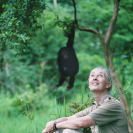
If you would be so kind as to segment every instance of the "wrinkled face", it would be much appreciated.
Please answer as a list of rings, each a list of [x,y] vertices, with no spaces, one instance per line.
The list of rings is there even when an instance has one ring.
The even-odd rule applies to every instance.
[[[107,82],[107,77],[106,72],[102,69],[100,69],[96,68],[98,69],[93,69],[90,74],[88,81],[89,81],[89,87],[92,92],[96,92],[97,90],[97,92],[108,91],[108,87],[109,88],[111,84]]]

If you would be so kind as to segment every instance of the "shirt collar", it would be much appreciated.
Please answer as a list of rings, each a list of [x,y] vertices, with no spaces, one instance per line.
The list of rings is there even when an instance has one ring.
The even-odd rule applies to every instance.
[[[110,95],[109,91],[108,94],[107,92],[99,103],[98,105],[102,105],[103,104],[105,99],[109,96],[110,96]],[[93,105],[97,105],[95,100],[92,104]]]

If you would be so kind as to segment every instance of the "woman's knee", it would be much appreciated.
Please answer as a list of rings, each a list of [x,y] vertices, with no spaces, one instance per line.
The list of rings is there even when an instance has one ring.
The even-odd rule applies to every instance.
[[[66,129],[62,132],[65,133],[73,133],[73,130],[71,129]]]
[[[79,130],[67,129],[62,129],[58,131],[60,132],[58,133],[83,133]]]

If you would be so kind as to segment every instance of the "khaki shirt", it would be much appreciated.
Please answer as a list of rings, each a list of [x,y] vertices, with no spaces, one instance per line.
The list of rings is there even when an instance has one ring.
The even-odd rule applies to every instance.
[[[95,101],[92,106],[80,112],[75,114],[76,117],[82,117],[88,115],[95,121],[97,125],[96,126],[92,126],[91,129],[92,133],[129,133],[128,128],[127,121],[127,117],[124,109],[122,105],[118,100],[111,96],[107,93],[103,98],[99,104],[97,105]]]

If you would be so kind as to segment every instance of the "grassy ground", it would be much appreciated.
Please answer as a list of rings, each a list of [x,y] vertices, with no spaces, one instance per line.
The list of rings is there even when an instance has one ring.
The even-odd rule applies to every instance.
[[[51,97],[51,95],[47,96],[43,95],[40,94],[44,94],[40,91],[34,94],[31,92],[27,92],[26,95],[22,96],[31,99],[32,103],[30,113],[35,115],[35,116],[32,123],[31,122],[26,116],[22,115],[23,114],[20,110],[18,111],[17,112],[18,108],[14,107],[13,106],[14,100],[15,100],[21,97],[22,95],[20,96],[16,95],[18,96],[11,97],[8,95],[0,94],[0,133],[41,133],[45,126],[48,121],[56,119],[62,116],[67,116],[71,115],[69,113],[68,104],[73,101],[80,102],[84,102],[87,100],[88,90],[84,92],[85,91],[78,91],[76,92],[72,91],[67,93],[66,98],[67,96],[66,103],[65,102],[61,104],[57,103],[57,97]],[[133,113],[131,113],[132,117],[133,119]],[[91,95],[92,95],[90,92],[88,93]],[[61,94],[57,94],[55,95],[59,95]],[[65,93],[60,92],[63,94]],[[60,89],[58,92],[59,93]],[[131,104],[130,107],[131,109]]]
[[[26,92],[26,94],[18,95],[16,95],[12,97],[9,95],[0,94],[0,133],[41,133],[45,126],[48,121],[53,120],[59,117],[67,115],[66,114],[64,103],[62,104],[57,103],[57,101],[56,97],[47,96],[47,97],[44,95],[41,96],[42,92],[38,92],[35,94],[34,94],[31,92]],[[20,97],[31,99],[31,108],[29,112],[30,113],[35,115],[34,119],[33,119],[32,124],[28,117],[27,117],[23,115],[23,111],[21,111],[19,107],[14,107],[13,104],[18,98],[22,98]],[[70,92],[67,94],[69,95],[72,93]],[[73,101],[74,98],[70,99]],[[68,102],[67,103],[68,105]]]
[[[48,122],[50,120],[55,119],[55,116],[50,114],[49,109],[47,112],[43,112],[43,110],[41,111],[36,111],[34,112],[35,116],[35,117],[32,123],[31,122],[26,116],[20,115],[12,115],[10,116],[6,113],[4,113],[0,114],[0,132],[3,133],[35,133],[34,129],[35,127],[36,133],[41,133],[41,132],[45,126],[46,122]],[[48,116],[50,117],[47,117]]]

